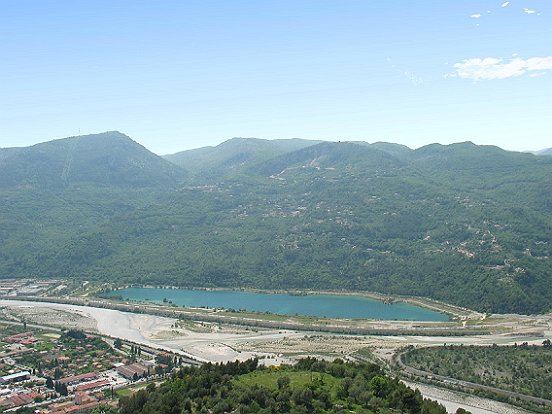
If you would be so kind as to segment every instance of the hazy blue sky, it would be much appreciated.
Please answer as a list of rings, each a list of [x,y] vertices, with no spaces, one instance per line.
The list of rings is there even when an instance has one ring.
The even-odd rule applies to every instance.
[[[51,139],[117,129],[159,154],[219,143],[232,137],[289,138],[293,137],[336,140],[390,141],[417,147],[433,142],[448,143],[470,140],[479,144],[494,144],[510,150],[552,148],[552,0],[475,1],[347,0],[156,1],[2,0],[0,7],[0,147],[24,146]]]

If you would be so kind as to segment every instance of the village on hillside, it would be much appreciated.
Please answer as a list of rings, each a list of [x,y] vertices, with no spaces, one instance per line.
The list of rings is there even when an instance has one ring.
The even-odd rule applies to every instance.
[[[4,321],[0,326],[0,410],[46,414],[88,413],[100,406],[115,406],[119,397],[130,393],[137,388],[144,387],[151,381],[161,380],[176,367],[184,363],[182,357],[162,351],[111,338],[106,338],[71,329],[59,331],[29,328],[24,324],[12,324]],[[23,407],[27,407],[28,411],[19,411]]]

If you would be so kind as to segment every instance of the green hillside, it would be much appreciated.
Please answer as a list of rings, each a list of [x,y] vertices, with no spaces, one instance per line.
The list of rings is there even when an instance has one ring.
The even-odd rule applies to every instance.
[[[552,268],[550,264],[552,221],[552,158],[504,151],[499,148],[464,143],[446,146],[432,145],[415,150],[393,144],[329,143],[281,142],[277,152],[269,141],[239,139],[200,151],[205,173],[198,174],[198,166],[182,163],[192,174],[183,179],[182,170],[149,152],[132,180],[149,185],[134,185],[129,177],[92,182],[80,177],[80,185],[67,185],[59,179],[58,163],[51,163],[57,170],[43,186],[0,185],[0,277],[68,277],[187,286],[369,290],[385,293],[430,297],[484,311],[532,313],[549,311],[552,307]],[[235,148],[255,148],[240,166],[229,160],[243,152]],[[30,168],[25,158],[15,165],[22,172]],[[124,172],[137,164],[130,162],[117,170]],[[96,177],[102,177],[103,165],[100,161]],[[76,147],[74,161],[84,157]],[[0,171],[6,168],[2,157]],[[231,147],[226,158],[224,148]]]
[[[274,157],[320,143],[320,141],[313,141],[297,139],[283,140],[267,140],[252,138],[233,138],[215,147],[205,147],[164,156],[165,159],[192,172],[196,180],[205,181],[217,180],[230,174],[234,174],[248,168],[252,165]]]
[[[184,170],[175,166],[149,151],[122,133],[114,131],[105,133],[60,139],[35,145],[27,148],[16,148],[0,149],[0,187],[27,187],[59,189],[59,188],[84,183],[102,186],[123,187],[141,187],[173,184],[185,176]]]
[[[338,360],[330,363],[313,359],[302,359],[294,366],[283,366],[272,369],[257,366],[257,360],[219,364],[205,364],[200,367],[184,367],[171,378],[157,387],[152,383],[130,397],[120,399],[120,414],[171,413],[277,413],[411,413],[444,414],[447,410],[437,402],[423,398],[419,391],[410,389],[397,379],[386,376],[378,366],[370,364],[351,364]],[[458,409],[458,413],[467,411]]]

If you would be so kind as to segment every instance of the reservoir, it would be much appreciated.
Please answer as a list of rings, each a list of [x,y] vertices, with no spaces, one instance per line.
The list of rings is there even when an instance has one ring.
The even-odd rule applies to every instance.
[[[218,308],[259,312],[267,312],[283,315],[303,315],[307,316],[350,319],[355,318],[386,320],[437,321],[445,321],[449,320],[448,315],[406,303],[385,304],[378,300],[360,296],[323,294],[316,294],[303,296],[275,293],[264,293],[243,291],[211,290],[174,289],[166,288],[127,288],[106,294],[105,296],[121,296],[126,301],[149,302],[159,304],[170,302],[178,307],[195,307]]]

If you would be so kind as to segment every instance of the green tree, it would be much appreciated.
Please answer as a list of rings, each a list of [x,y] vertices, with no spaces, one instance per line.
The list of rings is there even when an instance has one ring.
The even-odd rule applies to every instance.
[[[277,380],[277,386],[279,390],[286,388],[288,388],[290,384],[290,379],[289,377],[284,375],[285,376],[280,376]]]

